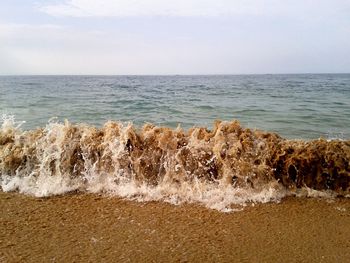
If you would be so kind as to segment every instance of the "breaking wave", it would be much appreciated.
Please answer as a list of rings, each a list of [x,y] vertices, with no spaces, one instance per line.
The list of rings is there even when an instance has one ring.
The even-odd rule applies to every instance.
[[[274,133],[248,129],[241,127],[238,121],[228,122],[216,121],[212,130],[196,127],[185,131],[179,127],[174,129],[147,124],[138,129],[130,123],[115,122],[109,121],[99,128],[85,124],[51,121],[45,127],[27,131],[21,130],[20,125],[10,116],[3,116],[0,132],[0,183],[3,191],[17,191],[39,197],[64,194],[70,192],[106,193],[138,201],[163,201],[175,204],[188,203],[199,203],[207,207],[223,211],[230,211],[240,208],[248,203],[279,201],[287,195],[306,196],[349,196],[350,186],[350,141],[321,139],[312,141],[287,140]]]

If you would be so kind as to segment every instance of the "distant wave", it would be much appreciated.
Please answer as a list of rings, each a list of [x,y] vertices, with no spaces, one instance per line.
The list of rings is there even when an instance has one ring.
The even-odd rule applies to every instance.
[[[108,121],[101,129],[85,124],[50,122],[45,127],[23,132],[13,118],[4,115],[0,132],[0,183],[3,191],[16,191],[36,196],[49,196],[75,191],[98,193],[107,193],[135,200],[144,201],[157,200],[177,204],[186,202],[203,204],[208,207],[222,211],[230,211],[250,202],[265,202],[278,201],[286,195],[309,196],[349,196],[350,188],[350,141],[318,139],[313,141],[287,140],[274,133],[242,128],[238,121],[228,122],[216,122],[212,131],[205,128],[192,128],[187,131],[155,126],[149,123],[139,130],[130,123]]]

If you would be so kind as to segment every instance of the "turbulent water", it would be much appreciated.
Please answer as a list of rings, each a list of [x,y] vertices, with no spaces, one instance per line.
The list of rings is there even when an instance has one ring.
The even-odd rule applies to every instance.
[[[212,208],[229,211],[233,205],[255,202],[279,201],[284,195],[296,193],[298,188],[321,190],[328,190],[329,194],[348,195],[350,188],[350,142],[337,140],[330,141],[322,140],[305,142],[284,140],[276,134],[241,128],[238,122],[217,122],[212,131],[202,128],[193,128],[186,132],[181,129],[162,128],[149,124],[138,130],[130,124],[126,125],[119,122],[108,122],[100,129],[86,125],[73,125],[69,123],[50,123],[44,128],[22,132],[15,124],[13,118],[4,118],[0,134],[0,163],[1,185],[4,192],[17,190],[37,196],[46,196],[65,193],[77,190],[98,193],[104,192],[143,201],[152,200],[161,200],[173,203],[198,202]],[[320,196],[326,192],[315,192]]]
[[[12,113],[27,123],[16,121],[12,115],[3,115],[0,133],[0,183],[3,191],[16,191],[37,196],[48,196],[77,191],[110,194],[141,201],[158,200],[177,204],[186,202],[197,203],[222,211],[230,211],[248,203],[278,201],[286,195],[309,196],[349,196],[350,186],[350,147],[348,122],[350,115],[350,75],[305,75],[285,76],[274,76],[133,77],[0,77],[0,108],[3,113]],[[248,123],[245,129],[238,121],[224,121],[237,117]],[[208,122],[216,118],[224,119],[209,127]],[[253,128],[260,127],[279,132],[265,132]],[[58,121],[62,118],[67,118],[75,122]],[[60,118],[48,121],[53,115]],[[291,140],[296,137],[309,140]],[[109,119],[115,119],[123,121],[104,121]],[[143,124],[149,121],[155,124]]]

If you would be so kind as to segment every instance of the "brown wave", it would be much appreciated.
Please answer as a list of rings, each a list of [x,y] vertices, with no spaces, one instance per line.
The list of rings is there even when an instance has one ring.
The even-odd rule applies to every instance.
[[[185,131],[179,128],[173,129],[147,124],[140,129],[118,122],[107,122],[101,129],[83,124],[51,124],[46,127],[28,131],[22,131],[11,126],[1,128],[0,133],[0,174],[10,177],[31,175],[37,177],[44,173],[50,176],[59,176],[79,179],[89,169],[93,168],[96,174],[118,174],[126,178],[156,186],[161,180],[179,184],[197,179],[209,182],[217,182],[239,186],[257,187],[263,183],[269,182],[277,179],[283,186],[292,189],[306,186],[318,190],[329,189],[341,194],[348,194],[350,190],[350,141],[330,140],[321,139],[311,141],[287,140],[274,133],[242,128],[238,121],[228,122],[216,121],[212,130],[205,128],[195,127]]]

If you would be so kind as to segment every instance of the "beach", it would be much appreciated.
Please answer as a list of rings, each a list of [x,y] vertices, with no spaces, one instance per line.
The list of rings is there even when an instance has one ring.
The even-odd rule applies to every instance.
[[[175,262],[333,262],[346,262],[350,257],[350,201],[346,198],[327,199],[289,197],[278,203],[248,205],[241,211],[225,213],[192,204],[185,204],[178,206],[160,202],[138,202],[125,200],[115,197],[90,194],[68,194],[61,196],[52,196],[48,198],[36,198],[21,194],[0,192],[0,262]]]

